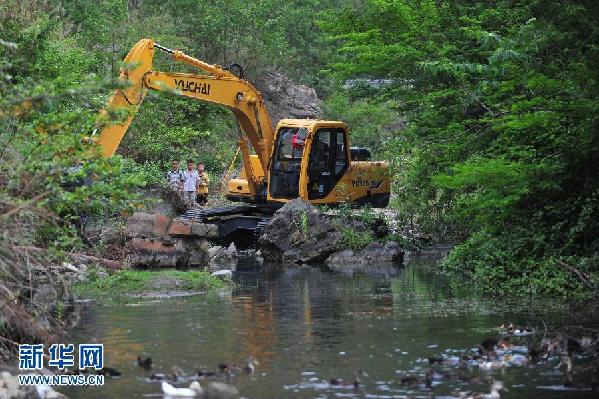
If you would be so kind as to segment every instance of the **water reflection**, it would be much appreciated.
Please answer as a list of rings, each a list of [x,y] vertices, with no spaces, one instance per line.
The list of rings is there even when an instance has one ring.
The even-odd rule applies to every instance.
[[[406,268],[390,270],[380,267],[376,276],[335,274],[325,269],[306,267],[283,268],[273,267],[239,273],[236,277],[237,286],[232,292],[122,305],[92,305],[87,309],[83,323],[73,334],[77,342],[97,341],[105,344],[106,365],[123,370],[123,378],[108,380],[104,387],[66,392],[73,398],[139,397],[160,393],[159,384],[146,382],[147,373],[135,366],[135,358],[140,354],[152,355],[155,372],[169,372],[174,364],[191,373],[198,369],[215,368],[218,363],[242,364],[251,354],[261,362],[254,376],[238,375],[231,380],[247,398],[384,397],[428,397],[430,392],[422,386],[404,387],[397,381],[406,374],[423,377],[428,367],[426,357],[460,352],[476,346],[502,322],[524,323],[539,317],[554,323],[563,323],[574,317],[569,309],[540,303],[500,304],[471,297],[466,286],[456,288],[430,270],[430,260],[417,260]],[[545,369],[522,367],[497,376],[509,386],[515,386],[505,397],[592,397],[586,392],[557,392],[538,389],[537,385],[547,386],[560,385],[562,377],[559,373],[547,374]],[[331,377],[352,378],[355,369],[365,369],[369,374],[357,396],[345,386],[332,386],[327,382]],[[435,395],[447,395],[455,388],[460,388],[460,382],[435,382]],[[596,313],[588,312],[583,320],[588,326],[597,325]]]

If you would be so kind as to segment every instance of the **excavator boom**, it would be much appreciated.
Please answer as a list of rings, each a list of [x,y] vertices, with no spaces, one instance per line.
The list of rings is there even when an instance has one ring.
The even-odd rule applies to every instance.
[[[247,138],[240,139],[246,175],[252,197],[256,194],[256,185],[263,185],[274,138],[274,133],[272,123],[264,105],[261,95],[249,82],[218,66],[208,64],[176,50],[172,50],[156,44],[150,39],[141,39],[130,51],[124,61],[124,67],[120,75],[120,79],[129,83],[128,87],[116,91],[109,101],[103,113],[119,110],[126,110],[128,114],[124,121],[104,127],[100,132],[98,141],[104,156],[113,156],[146,95],[148,90],[165,91],[225,106],[234,113]],[[171,73],[156,71],[152,69],[155,48],[161,50],[171,55],[173,59],[189,65],[205,74]],[[251,167],[249,148],[245,143],[247,139],[256,153],[262,170],[258,171]]]

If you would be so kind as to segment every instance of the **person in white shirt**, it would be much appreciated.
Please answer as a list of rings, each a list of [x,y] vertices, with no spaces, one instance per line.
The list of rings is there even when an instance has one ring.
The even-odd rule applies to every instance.
[[[189,207],[191,208],[195,206],[196,191],[198,187],[199,181],[199,176],[198,171],[194,167],[194,162],[190,158],[187,162],[187,169],[183,173],[183,182],[184,198]]]
[[[172,166],[172,170],[167,173],[167,182],[173,189],[181,190],[183,185],[183,172],[179,168],[179,161],[173,159]]]

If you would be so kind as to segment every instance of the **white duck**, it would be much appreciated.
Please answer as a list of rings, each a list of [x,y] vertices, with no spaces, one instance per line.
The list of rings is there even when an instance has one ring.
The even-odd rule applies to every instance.
[[[478,365],[480,370],[486,371],[490,371],[499,370],[507,366],[507,363],[503,360],[495,360],[493,361],[484,361],[479,363]]]
[[[189,388],[176,388],[164,380],[162,383],[162,390],[165,396],[169,397],[186,398],[192,398],[204,395],[204,391],[199,382],[194,381],[190,384]]]
[[[499,381],[494,381],[491,387],[491,391],[488,393],[483,393],[477,394],[472,397],[474,399],[500,399],[500,395],[499,391],[502,390],[508,390],[504,388],[503,382]]]
[[[36,386],[35,387],[39,398],[44,399],[68,399],[68,397],[54,390],[51,386],[45,385],[38,385]]]

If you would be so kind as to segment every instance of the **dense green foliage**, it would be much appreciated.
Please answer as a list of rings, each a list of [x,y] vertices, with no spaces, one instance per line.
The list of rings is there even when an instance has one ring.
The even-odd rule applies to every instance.
[[[599,193],[598,74],[599,6],[593,1],[450,1],[366,0],[339,13],[331,12],[323,15],[320,25],[339,46],[338,58],[330,65],[330,72],[341,78],[392,78],[396,85],[379,91],[377,98],[398,101],[398,111],[409,122],[406,130],[388,142],[386,152],[396,171],[397,206],[409,220],[415,220],[425,229],[439,233],[441,227],[465,242],[454,250],[446,263],[448,269],[469,274],[486,290],[498,292],[548,292],[567,295],[581,285],[576,275],[560,266],[564,263],[588,272],[598,270],[599,230]]]
[[[447,270],[468,275],[484,288],[501,294],[516,291],[568,295],[586,285],[584,274],[598,272],[599,191],[598,74],[599,5],[592,1],[424,0],[321,0],[278,2],[270,0],[257,2],[176,0],[27,1],[7,0],[0,5],[1,73],[3,192],[27,202],[44,193],[39,204],[53,209],[66,220],[75,221],[81,215],[129,208],[133,205],[125,194],[134,183],[159,181],[172,158],[204,160],[215,183],[235,152],[237,127],[230,110],[169,95],[149,95],[119,149],[120,157],[105,161],[90,153],[81,138],[91,130],[127,50],[139,39],[147,36],[168,47],[181,49],[206,61],[223,65],[239,61],[251,81],[267,68],[278,68],[298,81],[313,85],[326,100],[322,105],[327,117],[349,122],[353,144],[371,147],[376,157],[389,160],[394,176],[394,205],[407,225],[458,243],[445,264]],[[68,191],[61,186],[65,169],[85,159],[87,165],[81,176],[95,175],[104,183]],[[24,98],[38,99],[29,112],[15,115],[8,111]],[[190,71],[161,55],[156,56],[156,69]],[[36,238],[49,244],[54,235],[50,230]],[[379,85],[367,79],[388,79]]]
[[[86,217],[117,213],[133,209],[137,204],[137,197],[130,192],[140,183],[135,174],[123,174],[122,158],[104,159],[86,138],[99,122],[98,105],[103,93],[115,86],[108,81],[103,82],[88,73],[81,49],[71,46],[71,39],[56,43],[55,38],[60,27],[47,16],[39,16],[33,21],[30,16],[4,16],[1,23],[3,41],[0,47],[0,95],[0,144],[0,197],[2,212],[3,238],[20,245],[38,245],[68,249],[82,245],[75,229]],[[83,180],[93,184],[80,184]]]

